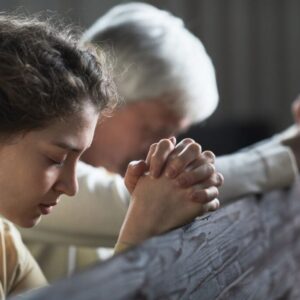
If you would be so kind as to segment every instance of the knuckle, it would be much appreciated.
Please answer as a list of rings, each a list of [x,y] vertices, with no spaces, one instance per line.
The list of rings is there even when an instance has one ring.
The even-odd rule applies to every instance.
[[[158,144],[160,148],[166,149],[170,149],[175,145],[168,139],[164,139],[160,140]]]
[[[194,188],[191,188],[190,191],[190,198],[193,202],[194,201],[202,203],[207,203],[209,200],[207,191],[205,189],[203,190],[198,191]]]
[[[217,210],[220,206],[220,203],[218,199],[213,199],[215,200],[212,200],[210,205],[209,210],[213,211]]]
[[[211,197],[214,198],[218,197],[219,195],[219,191],[217,187],[213,186],[212,188],[211,186]]]
[[[190,199],[194,201],[199,199],[199,192],[198,194],[194,188],[191,188],[189,192],[189,195]]]
[[[218,180],[217,185],[220,186],[224,183],[224,178],[222,174],[221,173],[217,173],[217,182]]]
[[[196,142],[192,139],[190,138],[186,138],[182,140],[181,143],[186,145],[191,144]]]
[[[208,201],[209,199],[209,201],[214,199],[214,198],[218,197],[219,193],[218,189],[214,186],[212,186],[210,187],[206,189],[205,188],[207,199]]]
[[[202,153],[202,154],[205,158],[207,161],[214,162],[215,160],[215,154],[211,151],[207,150],[203,152]]]
[[[190,173],[183,173],[179,175],[178,180],[179,184],[182,186],[188,186],[192,184],[193,182],[194,184],[194,174]]]
[[[206,168],[207,168],[207,172],[210,174],[211,174],[215,173],[216,169],[215,170],[215,165],[212,163],[207,163]]]
[[[216,200],[217,201],[214,203],[220,202],[216,199],[219,195],[219,191],[217,187],[215,186],[211,186],[207,188],[201,189],[197,188],[197,185],[193,185],[195,186],[189,188],[189,198],[193,201],[203,203],[209,203],[214,200]],[[191,180],[191,177],[185,177],[185,180]]]
[[[224,176],[220,173],[218,173],[219,179],[220,177],[221,184],[225,183],[224,182]]]
[[[214,199],[209,202],[202,205],[203,209],[205,212],[209,211],[213,211],[217,210],[220,206],[220,203],[218,199]]]
[[[213,186],[217,186],[221,185],[221,182],[219,177],[218,174],[214,173],[209,179],[208,181],[208,185]]]
[[[187,145],[187,149],[189,149],[189,151],[194,152],[192,153],[199,154],[200,156],[201,152],[201,146],[197,143],[192,143]]]
[[[217,210],[220,206],[220,202],[219,199],[215,199],[215,206]]]
[[[209,178],[206,183],[208,187],[209,186],[214,187],[218,187],[222,185],[223,183],[223,179],[222,175],[220,176],[219,177],[219,173],[215,173],[213,174],[212,174]]]
[[[209,194],[208,189],[204,189],[202,193],[203,194],[202,198],[203,196],[203,201],[201,202],[205,203],[209,202],[211,199]]]

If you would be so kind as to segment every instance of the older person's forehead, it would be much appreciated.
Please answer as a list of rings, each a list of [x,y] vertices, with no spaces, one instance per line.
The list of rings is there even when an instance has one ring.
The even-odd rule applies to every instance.
[[[161,97],[160,98],[148,99],[137,101],[126,105],[128,108],[136,111],[140,113],[145,116],[157,116],[169,118],[178,119],[182,118],[174,108],[174,105],[172,104],[176,99],[173,102],[172,99],[170,99],[166,100],[165,98]]]
[[[185,130],[190,126],[190,122],[187,118],[182,115],[180,115],[169,105],[165,101],[157,100],[145,100],[128,105],[128,108],[134,112],[141,126],[146,130],[150,130],[160,132],[175,132]]]

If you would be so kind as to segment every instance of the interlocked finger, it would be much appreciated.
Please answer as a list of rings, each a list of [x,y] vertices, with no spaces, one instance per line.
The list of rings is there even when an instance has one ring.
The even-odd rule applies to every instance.
[[[150,169],[150,175],[154,177],[158,177],[161,173],[164,167],[171,152],[174,150],[175,146],[171,140],[169,139],[162,139],[152,148],[154,149],[150,148],[151,155],[147,156],[147,164],[149,161]]]
[[[205,169],[206,165],[201,166],[198,170],[184,173],[182,173],[178,179],[176,177],[176,182],[177,186],[184,188],[187,188],[192,186],[196,184],[200,187],[203,188],[207,188],[211,186],[215,186],[217,187],[221,186],[224,182],[224,178],[222,174],[214,171],[214,165],[207,164],[210,166],[207,170]],[[204,171],[200,170],[204,168]]]
[[[217,198],[219,194],[218,188],[214,186],[210,186],[210,187],[204,189],[197,185],[190,188],[189,189],[189,199],[192,201],[202,203],[204,204],[209,202],[215,198]]]
[[[147,164],[150,168],[151,158],[156,149],[157,145],[157,143],[155,143],[150,146],[145,162],[146,161]]]
[[[169,160],[168,161],[165,172],[168,177],[170,178],[174,178],[183,171],[196,160],[200,158],[201,152],[201,147],[199,144],[195,143],[190,143],[184,147],[183,150],[174,157],[173,154]]]
[[[218,209],[220,207],[220,203],[218,199],[216,199],[218,198],[214,199],[211,201],[203,205],[203,210],[206,212],[210,211],[214,211]]]
[[[210,163],[213,164],[215,163],[215,155],[210,151],[203,151],[198,158],[188,165],[185,169],[187,171],[193,170],[204,164]]]
[[[170,156],[170,159],[172,159],[176,157],[179,153],[183,151],[186,146],[190,144],[194,143],[196,142],[192,139],[190,138],[186,138],[184,139],[177,144],[174,150]]]
[[[194,169],[185,171],[178,175],[176,179],[176,181],[177,185],[184,188],[187,187],[194,185],[194,184],[203,182],[209,178],[214,174],[215,174],[215,167],[213,164],[209,163],[205,163]]]

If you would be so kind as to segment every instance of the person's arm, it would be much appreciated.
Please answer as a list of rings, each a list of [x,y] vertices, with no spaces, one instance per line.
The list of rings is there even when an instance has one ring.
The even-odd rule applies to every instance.
[[[220,190],[220,199],[222,203],[226,203],[235,198],[249,194],[266,192],[272,189],[278,189],[287,187],[291,185],[299,175],[300,165],[300,100],[299,96],[292,102],[292,113],[295,121],[294,125],[269,139],[261,142],[249,147],[243,151],[235,154],[221,157],[216,160],[216,165],[224,175],[226,179],[225,183]]]
[[[216,165],[218,169],[224,176],[225,180],[224,184],[220,189],[220,194],[219,198],[222,204],[233,200],[236,198],[251,194],[259,193],[263,193],[273,189],[278,189],[287,187],[293,184],[299,173],[300,140],[299,129],[296,125],[279,134],[269,139],[254,145],[234,154],[222,156],[216,159]]]

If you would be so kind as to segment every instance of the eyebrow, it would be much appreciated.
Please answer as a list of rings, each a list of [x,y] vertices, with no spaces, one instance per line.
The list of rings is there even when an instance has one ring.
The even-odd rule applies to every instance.
[[[57,142],[53,144],[56,146],[62,148],[66,150],[79,153],[82,152],[82,149],[77,148],[70,144],[63,142]]]

